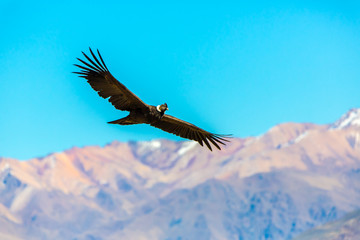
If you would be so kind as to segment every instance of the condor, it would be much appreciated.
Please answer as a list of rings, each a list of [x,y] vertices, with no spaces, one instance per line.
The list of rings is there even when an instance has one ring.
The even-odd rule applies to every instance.
[[[97,49],[98,58],[89,47],[93,60],[83,52],[82,52],[88,62],[77,58],[83,65],[73,64],[81,69],[79,72],[73,72],[86,79],[93,89],[103,98],[108,100],[116,109],[130,112],[128,116],[108,123],[115,124],[125,125],[140,124],[144,123],[181,137],[196,141],[202,146],[204,142],[208,148],[212,151],[212,145],[221,150],[219,145],[229,141],[226,138],[230,135],[214,134],[204,130],[192,124],[164,113],[169,109],[166,103],[156,106],[149,105],[145,103],[115,78],[109,71],[98,50]]]

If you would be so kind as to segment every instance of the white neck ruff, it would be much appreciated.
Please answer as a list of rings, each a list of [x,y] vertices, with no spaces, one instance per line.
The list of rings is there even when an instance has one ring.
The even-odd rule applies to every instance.
[[[161,112],[160,107],[160,106],[159,104],[156,108],[158,112]]]

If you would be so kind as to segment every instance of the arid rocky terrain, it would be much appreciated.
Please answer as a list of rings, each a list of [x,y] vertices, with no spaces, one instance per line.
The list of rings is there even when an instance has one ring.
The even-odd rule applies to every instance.
[[[76,147],[63,152],[25,161],[8,158],[0,158],[0,239],[76,239],[80,240],[121,239],[217,239],[291,239],[308,230],[331,221],[340,220],[360,208],[360,109],[352,109],[335,123],[324,125],[305,123],[287,123],[276,125],[261,136],[244,138],[235,138],[221,151],[210,151],[193,142],[185,141],[154,140],[147,142],[113,142],[103,147],[98,146]]]

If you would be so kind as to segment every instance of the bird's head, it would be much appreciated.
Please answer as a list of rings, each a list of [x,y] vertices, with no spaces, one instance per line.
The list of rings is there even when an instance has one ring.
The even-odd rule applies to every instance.
[[[160,113],[164,113],[167,109],[168,111],[168,107],[166,103],[159,105],[156,107],[157,111],[162,112]]]

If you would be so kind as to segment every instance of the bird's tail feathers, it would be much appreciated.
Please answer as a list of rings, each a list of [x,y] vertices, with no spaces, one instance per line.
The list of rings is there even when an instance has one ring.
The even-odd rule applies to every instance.
[[[137,122],[133,121],[131,118],[127,117],[124,118],[108,122],[109,124],[113,124],[128,125],[137,124]]]

